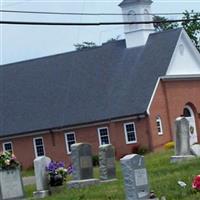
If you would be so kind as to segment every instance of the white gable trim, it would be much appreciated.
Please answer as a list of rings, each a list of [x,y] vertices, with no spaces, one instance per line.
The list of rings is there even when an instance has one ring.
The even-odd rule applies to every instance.
[[[175,48],[169,65],[167,70],[166,75],[177,75],[186,74],[184,75],[191,74],[200,74],[200,55],[198,51],[192,42],[188,35],[184,29],[182,29],[181,33],[178,40]],[[188,61],[187,59],[188,63],[185,62],[180,59],[180,45],[182,44],[183,46],[183,50],[188,58],[191,58],[191,64],[189,60]],[[174,63],[176,63],[177,65],[177,56],[179,56],[179,57],[177,68],[175,68]],[[184,67],[183,68],[182,72],[180,69],[181,66],[185,66],[186,66],[184,70]],[[187,65],[191,68],[185,69],[188,67],[185,65]],[[183,55],[183,60],[185,57],[185,55]],[[180,60],[180,63],[179,61]]]
[[[156,92],[159,84],[160,82],[160,77],[159,77],[156,83],[156,85],[153,92],[150,100],[147,108],[147,114],[150,115],[150,107],[154,98]]]

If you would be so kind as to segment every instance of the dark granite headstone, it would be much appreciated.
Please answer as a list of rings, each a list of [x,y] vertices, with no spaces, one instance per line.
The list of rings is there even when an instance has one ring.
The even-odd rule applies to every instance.
[[[91,145],[87,144],[80,143],[76,143],[71,146],[71,157],[73,165],[74,170],[73,171],[73,179],[76,180],[90,179],[93,178],[93,173],[92,156]]]
[[[103,180],[114,179],[116,177],[115,160],[115,151],[114,147],[110,144],[106,144],[108,145],[103,145],[99,147],[99,162],[100,168],[99,166],[100,174],[100,179]]]

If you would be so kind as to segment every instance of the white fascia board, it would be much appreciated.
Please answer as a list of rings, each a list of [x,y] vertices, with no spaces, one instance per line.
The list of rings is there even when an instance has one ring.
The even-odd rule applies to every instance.
[[[159,84],[160,82],[160,77],[159,77],[154,88],[150,101],[147,108],[147,114],[150,115],[150,108],[153,100],[156,92]]]

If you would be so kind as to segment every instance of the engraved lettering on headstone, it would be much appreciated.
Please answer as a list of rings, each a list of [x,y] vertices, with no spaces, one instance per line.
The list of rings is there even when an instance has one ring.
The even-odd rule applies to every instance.
[[[147,176],[147,172],[146,169],[136,169],[135,171],[134,169],[135,178],[136,186],[140,186],[148,184]]]
[[[8,199],[18,197],[22,197],[23,195],[23,191],[21,183],[20,174],[19,176],[19,171],[12,170],[14,171],[7,171],[9,172],[3,171],[5,172],[1,173],[2,178],[1,176],[2,183],[1,181],[1,188],[2,198],[4,199]]]
[[[91,157],[89,156],[83,156],[81,157],[80,158],[80,167],[83,168],[90,168],[92,164],[91,161]]]

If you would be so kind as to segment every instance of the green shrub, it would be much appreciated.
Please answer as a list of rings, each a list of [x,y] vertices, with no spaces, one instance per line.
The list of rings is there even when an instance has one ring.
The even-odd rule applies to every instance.
[[[164,145],[164,147],[167,151],[167,149],[172,149],[176,146],[175,145],[174,141],[171,141],[167,143]]]
[[[99,159],[98,155],[94,155],[93,157],[92,155],[92,160],[94,168],[96,166],[99,166]]]
[[[134,145],[136,146],[133,146],[132,151],[132,153],[143,155],[149,152],[148,148],[143,146],[138,145]]]
[[[148,148],[143,146],[142,148],[142,146],[138,148],[137,153],[137,154],[144,155],[148,153],[149,152]]]

